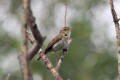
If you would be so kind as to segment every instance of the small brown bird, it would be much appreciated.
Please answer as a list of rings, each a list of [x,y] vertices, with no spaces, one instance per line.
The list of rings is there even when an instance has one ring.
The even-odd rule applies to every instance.
[[[63,27],[60,31],[58,35],[54,38],[50,41],[52,42],[50,42],[45,50],[45,54],[47,54],[47,53],[52,51],[56,52],[61,50],[66,51],[69,46],[68,44],[68,40],[70,37],[71,32],[71,28],[69,27]]]
[[[57,52],[61,50],[66,51],[67,51],[67,50],[69,46],[68,42],[70,38],[71,32],[71,28],[69,27],[63,27],[60,31],[58,35],[54,38],[50,41],[52,42],[50,42],[45,50],[45,54],[47,54],[47,53],[52,51]],[[38,60],[42,57],[38,57],[37,60]]]

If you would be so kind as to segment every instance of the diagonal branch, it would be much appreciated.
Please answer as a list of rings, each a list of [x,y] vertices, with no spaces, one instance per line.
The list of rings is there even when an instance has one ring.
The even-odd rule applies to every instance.
[[[52,74],[55,78],[55,80],[64,80],[62,78],[54,67],[50,61],[42,50],[40,48],[39,53],[40,55],[42,60],[44,61],[47,67]]]
[[[110,0],[111,14],[112,12],[113,20],[115,25],[116,35],[117,41],[117,45],[118,59],[118,80],[120,80],[120,35],[119,22],[118,24],[119,18],[118,20],[117,14],[114,8],[113,1],[114,0]]]
[[[113,5],[113,0],[110,0],[111,12],[112,12],[113,20],[115,22],[116,25],[118,22],[117,14],[116,11],[115,12],[114,5]],[[119,24],[118,25],[119,25]],[[116,26],[117,27],[117,26]],[[119,26],[118,27],[119,27]]]
[[[32,58],[36,55],[38,51],[41,47],[41,45],[37,42],[36,42],[31,46],[33,47],[29,50],[28,55],[28,59],[31,60],[32,60]]]
[[[27,32],[26,33],[28,38],[31,44],[35,43],[35,40],[34,37],[32,36],[33,35]]]
[[[37,24],[35,22],[35,18],[32,13],[30,6],[27,10],[28,20],[28,24],[30,28],[35,39],[36,40],[40,43],[41,43],[42,46],[43,38],[37,27]]]
[[[63,53],[60,57],[58,61],[56,67],[57,72],[58,71],[63,61],[65,55],[64,51]]]
[[[39,44],[30,33],[27,32],[27,36],[32,45],[32,48],[29,50],[28,55],[29,53],[28,57],[30,61],[31,60],[37,52],[38,51],[40,47]]]

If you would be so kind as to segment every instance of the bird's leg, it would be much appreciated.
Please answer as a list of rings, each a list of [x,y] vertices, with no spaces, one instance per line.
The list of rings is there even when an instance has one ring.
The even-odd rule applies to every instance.
[[[67,49],[63,49],[63,54],[67,53]]]

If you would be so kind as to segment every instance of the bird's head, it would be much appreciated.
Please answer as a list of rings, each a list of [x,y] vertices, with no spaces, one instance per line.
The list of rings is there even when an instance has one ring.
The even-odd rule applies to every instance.
[[[62,27],[62,30],[61,28],[60,33],[62,33],[64,37],[68,37],[69,38],[71,34],[71,28],[69,27]]]

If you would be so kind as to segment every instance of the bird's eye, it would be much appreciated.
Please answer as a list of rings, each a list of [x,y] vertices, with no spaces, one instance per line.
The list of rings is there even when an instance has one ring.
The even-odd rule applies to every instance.
[[[66,31],[66,29],[63,30]]]
[[[67,34],[64,35],[67,36]]]

